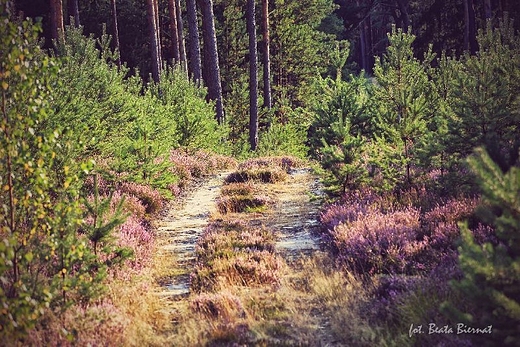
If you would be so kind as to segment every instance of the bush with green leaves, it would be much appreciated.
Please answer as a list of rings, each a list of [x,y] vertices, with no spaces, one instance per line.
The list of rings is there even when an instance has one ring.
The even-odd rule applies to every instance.
[[[520,205],[520,168],[514,165],[505,172],[494,162],[483,148],[479,148],[469,160],[469,164],[477,176],[483,193],[485,206],[481,209],[483,220],[494,227],[497,243],[486,242],[482,244],[478,243],[466,224],[461,225],[462,242],[459,248],[459,264],[464,276],[461,280],[452,282],[453,287],[460,293],[462,298],[459,302],[442,304],[444,311],[455,320],[472,327],[485,328],[492,325],[492,333],[477,335],[479,345],[490,345],[517,346],[520,342]]]
[[[82,179],[92,168],[92,163],[79,161],[68,153],[79,153],[82,145],[63,136],[63,126],[53,122],[54,113],[51,107],[53,82],[58,76],[59,63],[42,52],[36,43],[40,27],[27,21],[20,21],[10,14],[5,1],[0,1],[0,19],[6,29],[1,36],[0,82],[2,103],[0,125],[0,239],[0,301],[2,305],[0,319],[0,341],[7,344],[19,340],[47,308],[64,308],[71,303],[85,301],[98,293],[100,288],[99,267],[87,239],[78,233],[84,224],[81,202]]]

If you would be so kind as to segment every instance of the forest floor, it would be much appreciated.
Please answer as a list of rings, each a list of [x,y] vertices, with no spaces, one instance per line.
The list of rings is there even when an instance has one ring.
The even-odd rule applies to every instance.
[[[175,344],[220,346],[227,345],[256,345],[260,346],[283,345],[338,346],[328,314],[331,308],[330,301],[335,294],[329,292],[336,286],[330,280],[343,283],[342,279],[331,274],[332,263],[318,233],[319,225],[318,218],[323,196],[322,188],[318,178],[309,168],[291,168],[283,181],[272,183],[256,182],[254,186],[255,194],[266,197],[271,202],[266,209],[253,209],[242,212],[222,213],[216,205],[228,172],[213,176],[194,189],[182,204],[172,207],[158,225],[161,243],[158,259],[163,274],[159,280],[162,289],[159,294],[172,315],[173,327],[169,340]],[[237,262],[228,267],[228,272],[238,271],[239,277],[223,274],[221,268],[217,269],[216,260],[205,261],[197,251],[209,223],[219,223],[239,220],[253,230],[265,230],[272,237],[273,248],[263,247],[270,250],[268,257],[274,257],[277,265],[270,269],[276,272],[275,282],[260,279],[250,280],[252,274],[241,272]],[[195,289],[190,288],[190,279],[210,272],[209,281]],[[266,253],[247,248],[246,252],[264,257]],[[238,258],[243,250],[236,248],[231,250]],[[222,282],[221,278],[228,276],[230,280]],[[223,228],[220,235],[227,235]],[[255,258],[259,264],[264,260]]]

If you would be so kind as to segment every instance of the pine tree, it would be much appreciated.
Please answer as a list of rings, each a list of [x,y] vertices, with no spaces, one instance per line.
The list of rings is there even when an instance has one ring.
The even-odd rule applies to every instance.
[[[187,17],[189,36],[189,67],[190,77],[195,81],[197,85],[200,85],[202,80],[202,68],[200,46],[196,4],[195,0],[186,0],[187,12]]]
[[[375,62],[374,72],[378,86],[375,90],[375,96],[378,103],[380,118],[381,134],[403,154],[406,161],[403,176],[407,183],[412,183],[413,174],[411,170],[413,164],[418,164],[417,148],[424,144],[425,134],[434,129],[429,129],[435,108],[433,85],[429,80],[428,67],[434,57],[432,53],[427,54],[422,62],[414,57],[412,46],[415,36],[394,27],[392,33],[388,35],[390,44],[384,57]]]
[[[442,309],[455,320],[472,327],[485,328],[490,327],[490,334],[479,334],[476,338],[480,346],[518,346],[520,342],[520,202],[520,168],[515,166],[504,172],[489,156],[483,148],[479,148],[468,161],[473,171],[478,177],[483,194],[486,214],[484,218],[494,227],[498,243],[477,244],[467,225],[461,225],[462,243],[459,249],[459,263],[464,276],[461,280],[452,282],[453,287],[461,293],[465,304],[462,308],[453,307],[453,303],[444,303]]]
[[[246,19],[249,38],[249,79],[250,107],[249,138],[250,146],[252,151],[256,150],[258,143],[258,66],[257,49],[256,26],[255,4],[255,0],[248,0],[247,3]]]
[[[219,124],[223,124],[224,120],[224,112],[220,71],[215,24],[215,19],[213,9],[213,0],[202,0],[201,3],[202,14],[205,60],[206,64],[203,69],[205,82],[208,89],[208,95],[209,99],[214,100],[216,104],[216,118]]]

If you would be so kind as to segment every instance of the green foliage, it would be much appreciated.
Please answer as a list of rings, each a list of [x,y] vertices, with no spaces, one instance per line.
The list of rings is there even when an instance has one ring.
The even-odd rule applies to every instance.
[[[259,137],[260,139],[257,151],[257,155],[262,156],[291,155],[300,158],[304,158],[307,154],[308,149],[304,143],[306,132],[305,130],[298,126],[290,123],[286,124],[272,123],[267,131],[261,132]]]
[[[211,150],[222,153],[227,151],[224,142],[227,130],[224,126],[219,126],[214,117],[214,106],[204,100],[207,93],[206,88],[199,88],[191,81],[186,78],[186,73],[180,67],[172,68],[166,66],[163,70],[160,83],[149,85],[151,100],[163,108],[148,116],[154,118],[165,118],[165,125],[162,130],[165,138],[157,140],[166,141],[170,147],[178,146]]]
[[[427,146],[428,132],[439,130],[434,127],[433,120],[437,106],[435,91],[428,75],[429,65],[434,57],[430,50],[422,62],[413,56],[412,46],[415,36],[405,33],[400,29],[394,27],[388,36],[390,44],[384,57],[376,62],[374,72],[378,86],[375,90],[375,100],[377,104],[379,117],[378,122],[379,131],[390,144],[403,153],[405,160],[402,176],[410,184],[413,178],[412,165],[425,166],[417,152],[423,147]]]
[[[506,345],[515,346],[520,343],[520,337],[518,326],[520,318],[520,169],[512,166],[505,174],[500,168],[490,157],[484,149],[479,148],[469,160],[469,164],[479,179],[488,211],[487,218],[494,227],[499,243],[495,244],[490,243],[478,244],[475,240],[467,225],[461,225],[462,243],[459,249],[459,263],[464,275],[460,281],[453,282],[453,287],[464,295],[469,303],[465,308],[456,308],[446,303],[443,307],[446,312],[452,316],[469,325],[483,328],[492,325],[492,334],[478,336],[480,346],[487,340],[487,345]]]
[[[370,123],[370,98],[372,87],[367,79],[363,75],[356,77],[351,75],[348,82],[339,79],[333,80],[329,78],[324,79],[320,78],[316,79],[315,90],[316,100],[313,106],[314,119],[308,130],[308,140],[311,156],[319,160],[326,171],[327,183],[332,186],[338,186],[343,193],[347,188],[358,187],[366,182],[368,172],[363,159],[365,148],[369,140],[369,134],[372,127]]]
[[[454,114],[449,120],[449,135],[446,139],[448,150],[459,158],[463,158],[470,154],[476,146],[485,146],[490,156],[503,168],[512,165],[518,156],[518,149],[520,144],[517,133],[520,120],[518,111],[520,84],[520,39],[514,33],[510,23],[507,19],[502,21],[499,27],[494,29],[490,25],[484,30],[479,32],[478,39],[480,50],[478,54],[473,56],[467,54],[457,62],[452,61],[449,67],[452,75],[452,85],[451,106]]]
[[[273,82],[273,100],[279,100],[283,94],[291,100],[292,106],[305,106],[310,101],[309,88],[317,69],[321,72],[325,72],[327,65],[326,59],[329,48],[326,42],[332,39],[332,35],[328,35],[319,30],[319,26],[326,17],[331,14],[335,7],[331,0],[275,0],[271,18],[271,38]]]
[[[140,83],[133,79],[126,83],[125,79],[128,69],[118,69],[113,60],[115,54],[108,49],[107,45],[108,37],[104,36],[99,40],[100,46],[104,47],[103,51],[98,50],[96,46],[96,39],[83,37],[81,28],[67,27],[65,44],[59,48],[61,64],[60,71],[55,81],[52,103],[55,116],[48,121],[47,127],[63,128],[63,135],[76,142],[84,144],[87,148],[78,148],[77,152],[71,155],[86,157],[95,154],[100,154],[104,148],[113,138],[114,130],[132,119],[133,114],[131,106],[127,101],[128,93],[137,94],[141,87]]]
[[[89,250],[87,240],[76,233],[84,224],[80,203],[80,191],[82,178],[93,166],[65,154],[79,152],[82,145],[63,136],[63,126],[52,121],[53,113],[51,101],[53,96],[52,83],[58,76],[57,62],[43,54],[36,45],[39,28],[27,21],[17,21],[8,13],[4,0],[0,4],[0,19],[6,29],[1,37],[0,81],[2,102],[0,126],[0,205],[0,236],[2,240],[0,248],[0,300],[2,304],[0,319],[0,342],[5,343],[17,340],[33,325],[47,307],[64,306],[73,301],[87,300],[97,292],[98,282],[92,282],[97,270],[87,266],[93,255]]]
[[[94,255],[98,256],[98,245],[102,245],[102,252],[109,256],[109,263],[120,262],[132,255],[127,250],[114,248],[112,231],[118,226],[124,223],[126,216],[123,212],[124,199],[120,200],[115,207],[113,214],[111,208],[113,194],[110,194],[108,198],[102,199],[99,193],[98,184],[98,176],[94,174],[94,193],[92,202],[86,200],[84,203],[86,210],[86,216],[92,218],[92,222],[87,224],[85,228],[86,235],[92,244]]]
[[[349,189],[358,187],[367,180],[367,173],[362,159],[364,140],[359,133],[357,136],[351,135],[349,122],[347,120],[345,124],[341,120],[331,125],[331,130],[341,142],[335,145],[329,145],[322,137],[323,146],[322,150],[323,156],[321,160],[322,165],[326,172],[334,177],[333,182],[337,182],[341,187],[341,192],[344,193]]]

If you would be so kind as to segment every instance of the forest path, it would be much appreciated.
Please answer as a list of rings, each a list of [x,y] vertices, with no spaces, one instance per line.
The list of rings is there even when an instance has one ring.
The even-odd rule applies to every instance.
[[[181,200],[181,203],[170,207],[166,215],[158,223],[157,229],[161,242],[159,253],[167,256],[162,260],[173,264],[160,264],[171,268],[176,270],[161,281],[163,290],[159,295],[170,297],[189,293],[189,276],[195,261],[195,249],[196,243],[207,224],[212,213],[216,211],[215,200],[219,194],[224,178],[231,172],[221,172],[211,177],[192,189],[186,198]]]
[[[263,331],[254,341],[253,345],[268,345],[281,343],[285,345],[334,346],[338,345],[334,339],[328,317],[321,303],[309,289],[309,266],[327,252],[321,250],[321,239],[318,234],[319,223],[318,218],[324,195],[319,178],[308,168],[296,168],[291,170],[285,181],[273,184],[255,184],[258,193],[267,195],[275,201],[275,205],[263,212],[243,213],[233,213],[227,218],[237,218],[245,221],[250,225],[266,228],[275,234],[275,253],[282,258],[285,265],[279,287],[273,292],[271,287],[261,288],[244,288],[245,297],[261,292],[269,293],[275,297],[284,298],[275,316],[263,322],[249,322]],[[192,191],[181,206],[173,207],[161,221],[158,228],[164,242],[160,250],[174,256],[163,258],[170,262],[176,273],[163,279],[161,296],[172,303],[173,310],[178,315],[174,321],[182,320],[191,315],[187,307],[193,299],[190,289],[190,275],[195,265],[195,249],[197,241],[202,234],[212,215],[218,217],[216,202],[228,171],[214,176]],[[266,308],[270,306],[269,299],[265,299]]]

